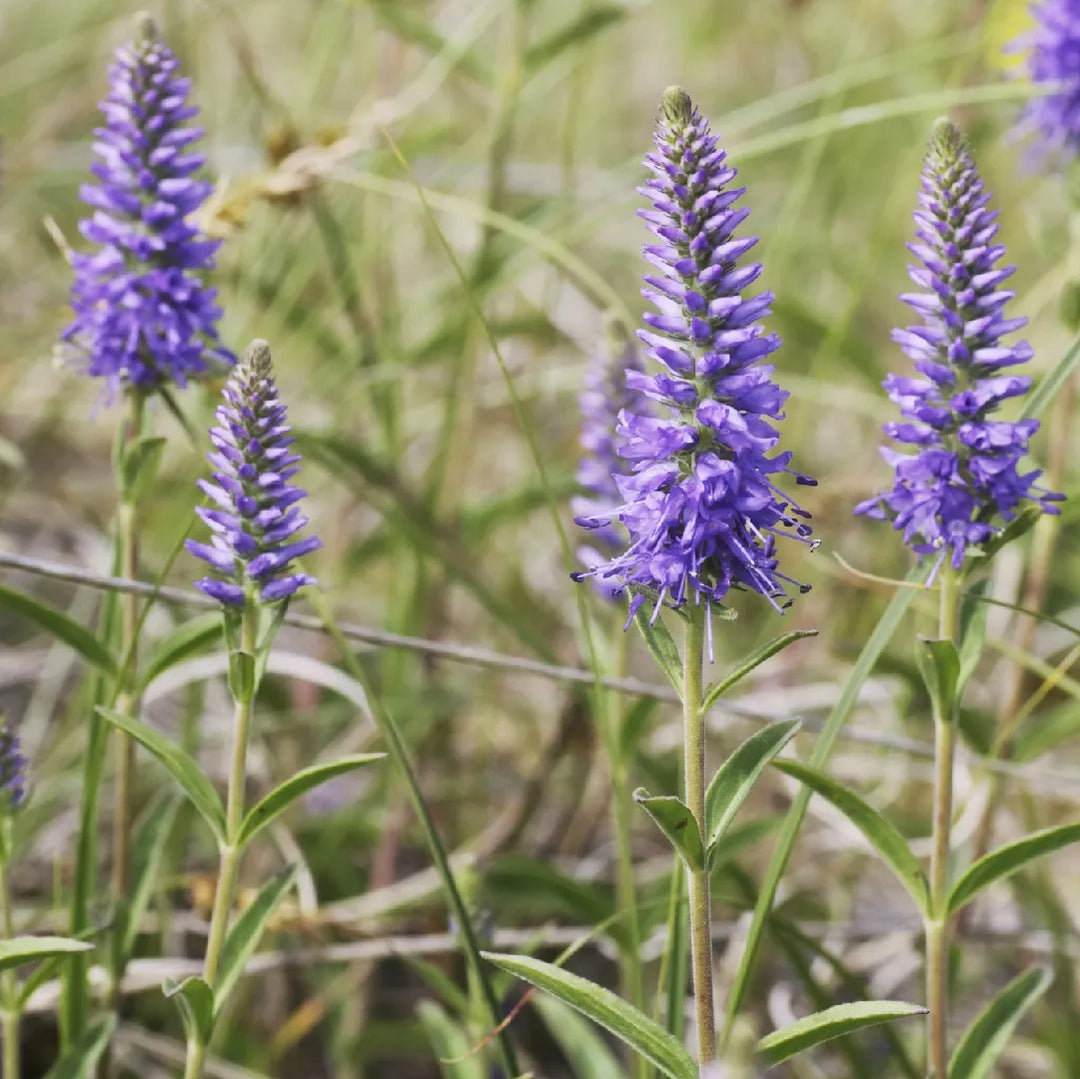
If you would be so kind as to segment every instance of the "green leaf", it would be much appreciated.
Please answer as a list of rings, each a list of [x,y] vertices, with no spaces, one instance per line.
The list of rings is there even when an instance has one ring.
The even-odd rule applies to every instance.
[[[264,884],[251,904],[243,912],[229,931],[223,947],[217,984],[215,990],[214,1015],[219,1014],[232,989],[243,974],[244,967],[257,948],[266,926],[275,909],[293,885],[298,867],[291,866]]]
[[[152,804],[137,826],[131,852],[132,879],[123,915],[124,923],[121,930],[121,956],[124,961],[130,957],[138,932],[141,919],[147,908],[155,886],[160,883],[160,871],[167,842],[177,815],[180,800],[178,796],[170,792]]]
[[[1014,873],[1031,861],[1062,848],[1080,839],[1080,821],[1034,833],[989,853],[969,867],[953,886],[947,899],[947,913],[952,915],[959,911],[979,893],[991,884]]]
[[[702,711],[707,711],[715,702],[736,684],[764,662],[797,641],[817,635],[818,631],[814,630],[793,630],[767,642],[744,658],[722,681],[707,690]]]
[[[651,1019],[608,990],[552,964],[526,957],[484,952],[484,957],[497,966],[556,996],[599,1024],[628,1045],[672,1079],[698,1079],[697,1065],[680,1043]]]
[[[154,486],[163,450],[166,443],[166,438],[143,436],[126,445],[123,451],[120,470],[121,490],[125,496],[125,501],[137,505]]]
[[[223,628],[221,615],[217,612],[209,612],[191,619],[178,626],[156,646],[150,655],[142,672],[141,685],[143,689],[168,669],[214,645],[222,636]]]
[[[69,646],[93,666],[111,674],[115,673],[117,666],[115,658],[107,647],[87,629],[64,613],[34,598],[16,590],[0,585],[0,605],[16,612],[31,621],[54,638]]]
[[[621,1074],[622,1070],[619,1062],[607,1044],[591,1025],[583,1019],[579,1013],[556,997],[545,994],[537,994],[530,1003],[537,1010],[570,1066],[570,1073],[577,1079],[610,1079]]]
[[[895,826],[855,793],[824,774],[802,763],[789,760],[773,760],[773,766],[798,780],[814,792],[825,798],[838,809],[857,827],[890,867],[913,899],[922,915],[927,915],[930,901],[928,885],[923,871],[907,842]]]
[[[45,1079],[89,1079],[96,1074],[97,1065],[111,1038],[116,1025],[115,1015],[109,1014],[93,1021],[85,1027],[80,1035],[46,1075]]]
[[[682,694],[682,665],[677,646],[662,619],[658,618],[650,624],[651,615],[643,605],[635,614],[634,621],[649,650],[677,693]]]
[[[385,754],[373,753],[348,756],[336,761],[312,766],[298,772],[269,793],[248,812],[242,823],[236,841],[236,847],[242,848],[297,799],[310,790],[339,775],[356,770],[370,763],[383,759]]]
[[[471,1053],[472,1046],[464,1029],[451,1018],[441,1006],[430,1000],[422,1000],[417,1007],[417,1014],[426,1035],[438,1060],[440,1072],[445,1079],[486,1079],[484,1055]]]
[[[220,799],[209,780],[195,761],[182,750],[146,724],[108,709],[100,707],[96,710],[109,722],[131,736],[156,757],[174,777],[196,809],[206,822],[220,842],[225,842],[226,823],[224,811]]]
[[[257,666],[256,657],[250,653],[240,650],[230,650],[228,657],[228,682],[231,694],[236,701],[250,701],[254,697],[257,681],[256,670]]]
[[[51,936],[23,936],[0,941],[0,971],[15,968],[24,964],[59,956],[93,950],[94,944],[65,937]]]
[[[978,549],[987,558],[991,557],[1004,547],[1018,539],[1032,529],[1039,519],[1044,515],[1041,508],[1030,506],[1019,511],[1016,515],[1002,530],[980,545]]]
[[[948,1069],[948,1079],[989,1079],[996,1062],[1010,1039],[1019,1021],[1050,986],[1053,976],[1048,969],[1036,967],[1026,971],[1006,985],[970,1025],[955,1048]]]
[[[214,994],[209,984],[201,977],[191,976],[178,982],[171,978],[166,979],[162,987],[164,995],[175,1002],[180,1013],[186,1035],[189,1041],[198,1041],[204,1045],[209,1042],[212,1031],[214,1018]]]
[[[644,788],[638,788],[633,795],[635,801],[642,806],[667,837],[690,870],[704,869],[704,852],[700,828],[690,809],[676,796],[650,796]]]
[[[961,666],[956,647],[951,640],[935,640],[920,638],[916,645],[916,659],[919,670],[932,702],[935,716],[939,721],[952,722],[956,713]]]
[[[708,787],[705,802],[707,849],[710,860],[717,843],[729,827],[763,769],[789,742],[801,726],[801,720],[793,720],[769,725],[756,733],[740,745],[719,768]]]
[[[1037,417],[1057,395],[1072,373],[1080,363],[1080,337],[1078,337],[1055,367],[1042,379],[1037,387],[1028,395],[1020,417],[1026,419]]]
[[[926,1014],[926,1009],[918,1005],[897,1001],[870,1001],[841,1004],[812,1014],[763,1038],[758,1042],[757,1051],[767,1066],[771,1067],[824,1042],[860,1029],[903,1017]]]

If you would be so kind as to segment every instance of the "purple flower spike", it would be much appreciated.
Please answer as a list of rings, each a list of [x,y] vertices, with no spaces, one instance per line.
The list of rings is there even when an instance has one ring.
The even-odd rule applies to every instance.
[[[993,538],[1026,500],[1052,514],[1063,497],[1035,485],[1041,471],[1021,473],[1017,467],[1040,423],[1033,419],[1013,423],[988,419],[1004,400],[1027,393],[1032,380],[1005,371],[1030,359],[1032,352],[1026,341],[1006,346],[1001,339],[1027,324],[1025,318],[1006,318],[1005,306],[1015,293],[1001,286],[1016,267],[996,268],[1005,248],[994,241],[998,228],[969,146],[959,129],[945,118],[935,123],[923,169],[915,243],[908,245],[921,264],[908,267],[918,291],[900,297],[920,315],[922,324],[894,332],[893,336],[913,362],[920,377],[890,375],[883,384],[905,420],[886,424],[882,430],[892,439],[915,449],[911,454],[883,448],[883,455],[896,472],[893,489],[859,504],[854,512],[882,519],[892,515],[894,528],[903,532],[904,542],[918,555],[936,553],[938,566],[948,553],[953,569],[961,569],[966,553]]]
[[[14,732],[6,725],[0,725],[0,812],[13,812],[21,807],[26,797],[26,777],[27,759],[21,752],[20,740]]]
[[[213,450],[206,456],[215,469],[212,481],[198,481],[214,506],[195,510],[211,530],[211,544],[187,540],[187,550],[210,565],[217,575],[194,582],[203,593],[226,605],[241,606],[256,595],[263,604],[282,601],[316,579],[293,571],[292,561],[322,547],[317,536],[296,540],[295,535],[309,522],[296,505],[306,493],[290,484],[301,457],[291,451],[285,406],[280,403],[272,374],[271,355],[266,341],[254,340],[228,378],[223,391],[225,401],[216,411],[217,426],[209,431]]]
[[[631,464],[630,475],[615,477],[621,504],[578,521],[586,528],[608,528],[618,520],[629,530],[629,548],[585,574],[632,592],[631,614],[651,597],[655,615],[663,603],[681,607],[693,592],[695,603],[720,604],[731,588],[750,589],[786,606],[785,582],[807,590],[778,571],[774,537],[786,535],[809,541],[808,514],[778,490],[771,477],[787,471],[802,485],[815,482],[788,469],[790,454],[769,455],[779,440],[770,420],[781,420],[787,394],[770,381],[774,367],[761,361],[781,345],[778,336],[764,331],[758,320],[769,312],[770,292],[744,298],[743,293],[761,273],[761,265],[741,261],[757,239],[735,235],[748,210],[734,206],[744,189],[729,186],[736,172],[685,91],[673,87],[664,93],[653,152],[645,161],[655,175],[642,189],[654,208],[640,213],[660,242],[643,250],[660,275],[646,277],[644,295],[658,310],[644,316],[650,329],[637,334],[660,371],[627,376],[636,401],[620,412],[616,431],[618,454]]]
[[[132,386],[147,392],[207,372],[209,357],[231,365],[235,359],[218,340],[216,290],[202,285],[202,274],[212,268],[220,241],[204,239],[187,219],[211,193],[210,184],[193,178],[206,160],[190,146],[203,132],[186,124],[198,111],[186,103],[191,80],[178,76],[178,61],[146,17],[138,43],[118,49],[109,72],[109,93],[101,105],[106,123],[96,131],[94,183],[84,184],[79,195],[94,212],[79,226],[85,238],[97,247],[93,254],[75,254],[71,303],[76,318],[61,336],[89,374],[106,378],[111,393],[119,386]]]
[[[1045,152],[1068,160],[1080,154],[1080,0],[1043,0],[1029,7],[1037,25],[1009,47],[1011,51],[1025,50],[1028,76],[1037,88],[1045,88],[1050,91],[1031,100],[1022,112],[1021,130],[1036,131]]]
[[[630,462],[618,455],[615,433],[616,420],[621,411],[635,407],[638,396],[630,382],[636,382],[645,376],[640,355],[622,323],[610,318],[605,327],[605,340],[594,356],[579,401],[581,420],[580,442],[584,453],[579,462],[576,477],[582,492],[571,500],[571,508],[577,520],[592,520],[610,512],[623,502],[615,477],[630,473]],[[614,520],[607,520],[590,529],[590,543],[578,549],[578,557],[590,570],[613,557],[626,543],[626,530]],[[612,598],[619,592],[611,583],[593,578],[598,592],[606,598]]]

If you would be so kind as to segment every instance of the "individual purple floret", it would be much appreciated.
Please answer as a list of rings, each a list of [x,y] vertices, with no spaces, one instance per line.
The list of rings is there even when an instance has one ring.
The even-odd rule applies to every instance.
[[[786,597],[784,582],[797,583],[777,570],[775,536],[809,537],[808,514],[779,491],[770,477],[788,471],[800,485],[815,482],[788,469],[790,453],[769,456],[779,438],[769,419],[781,420],[786,393],[772,383],[773,365],[760,362],[781,345],[777,334],[765,333],[758,320],[770,312],[771,293],[742,296],[761,272],[760,264],[739,262],[757,239],[734,235],[749,210],[734,207],[744,189],[728,186],[736,174],[685,91],[673,87],[664,94],[655,140],[657,150],[645,159],[655,176],[640,190],[652,200],[653,210],[640,212],[661,243],[644,248],[645,258],[659,270],[643,293],[659,310],[643,316],[651,329],[637,334],[661,369],[653,375],[630,371],[626,379],[638,402],[620,412],[617,428],[618,454],[633,465],[629,476],[615,476],[622,504],[578,521],[585,527],[606,528],[620,520],[631,536],[627,550],[587,573],[631,591],[631,614],[652,597],[655,615],[662,603],[680,606],[693,594],[695,603],[720,604],[731,588],[747,588],[768,597],[775,606]],[[646,402],[658,403],[659,415]]]
[[[1030,7],[1036,26],[1009,46],[1010,51],[1025,51],[1027,73],[1035,87],[1050,91],[1032,99],[1022,112],[1021,131],[1036,131],[1045,152],[1068,160],[1080,154],[1080,0],[1044,0]]]
[[[908,454],[885,448],[881,452],[896,472],[893,489],[859,504],[854,512],[882,519],[891,515],[907,546],[921,555],[936,553],[938,566],[948,553],[953,569],[960,569],[967,551],[991,539],[1026,500],[1053,514],[1061,497],[1035,485],[1041,471],[1019,472],[1018,466],[1039,421],[999,422],[988,418],[1004,400],[1026,394],[1032,379],[1003,372],[1028,360],[1033,353],[1026,341],[1006,346],[1001,339],[1026,325],[1026,318],[1006,318],[1004,308],[1015,292],[1000,287],[1016,267],[995,268],[1006,249],[993,241],[999,229],[966,139],[953,123],[942,118],[934,125],[923,169],[915,243],[908,245],[921,264],[908,267],[918,291],[900,297],[920,315],[923,324],[894,332],[893,337],[913,361],[919,377],[890,375],[883,384],[905,420],[884,425],[885,435],[915,449]]]
[[[217,425],[209,431],[213,450],[206,456],[215,469],[213,481],[199,480],[199,485],[215,504],[213,508],[197,507],[197,513],[212,529],[211,544],[187,540],[187,549],[210,565],[218,576],[197,580],[196,587],[217,601],[238,606],[258,597],[264,604],[284,600],[315,579],[305,574],[290,572],[292,561],[320,548],[321,542],[315,535],[299,541],[293,536],[308,523],[297,505],[306,492],[288,483],[297,471],[298,454],[292,452],[285,406],[280,403],[272,372],[270,348],[264,340],[254,340],[230,374],[223,391],[225,401],[216,411]]]
[[[208,197],[212,185],[192,177],[206,160],[190,148],[203,132],[186,124],[198,111],[186,103],[191,81],[178,75],[178,59],[158,38],[152,22],[144,18],[139,42],[118,49],[109,72],[109,93],[101,105],[105,119],[93,147],[97,159],[90,167],[97,181],[83,185],[79,196],[94,212],[80,226],[83,236],[97,247],[93,253],[74,255],[75,279],[70,300],[76,317],[62,335],[89,374],[106,378],[110,390],[129,385],[148,392],[172,382],[183,387],[188,378],[205,373],[209,356],[231,364],[235,358],[220,345],[216,324],[221,312],[215,302],[216,290],[203,285],[202,273],[212,268],[220,241],[205,239],[187,219]]]
[[[21,753],[20,738],[5,724],[0,726],[0,812],[10,812],[19,809],[26,797],[26,776],[27,758]]]
[[[580,443],[584,452],[579,462],[576,477],[582,492],[571,500],[571,509],[576,518],[592,519],[618,507],[622,501],[615,476],[629,474],[630,462],[618,455],[615,433],[616,418],[624,408],[634,408],[638,395],[626,385],[629,373],[641,374],[643,369],[640,354],[621,323],[611,319],[605,328],[605,341],[593,357],[579,401],[581,420]],[[617,521],[611,520],[590,529],[590,543],[578,549],[578,558],[590,570],[613,557],[626,544],[626,531]],[[608,599],[618,593],[611,583],[593,578],[598,591]]]

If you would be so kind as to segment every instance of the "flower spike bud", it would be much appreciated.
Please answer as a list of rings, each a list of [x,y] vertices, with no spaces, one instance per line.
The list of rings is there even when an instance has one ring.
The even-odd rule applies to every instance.
[[[1027,502],[1054,514],[1062,497],[1037,485],[1041,471],[1020,472],[1019,465],[1040,423],[1032,418],[1013,423],[989,418],[1005,400],[1027,394],[1032,379],[1007,371],[1029,360],[1033,352],[1026,342],[1005,344],[1003,339],[1026,324],[1027,319],[1006,317],[1005,308],[1014,291],[1000,287],[1016,268],[997,266],[1006,249],[994,241],[999,228],[966,138],[950,120],[935,122],[927,149],[916,216],[916,241],[908,246],[919,262],[908,269],[917,291],[899,297],[916,311],[921,324],[894,331],[893,337],[913,362],[918,377],[891,374],[883,384],[904,420],[884,425],[884,434],[912,451],[882,450],[895,472],[893,489],[862,502],[854,512],[892,521],[908,546],[919,555],[937,554],[937,567],[947,555],[953,568],[959,571],[968,552],[993,539]]]
[[[135,42],[117,50],[108,76],[109,92],[101,106],[105,123],[96,130],[94,180],[81,188],[80,198],[93,212],[79,226],[95,251],[75,254],[71,303],[75,318],[62,335],[64,350],[91,375],[105,379],[110,393],[129,386],[147,393],[204,374],[212,362],[231,364],[235,359],[218,340],[216,290],[203,284],[221,242],[202,237],[189,219],[210,194],[211,185],[194,177],[206,160],[192,148],[203,132],[187,123],[198,113],[187,101],[191,81],[179,75],[177,58],[160,39],[151,17],[139,16]]]
[[[306,493],[289,482],[298,470],[299,455],[292,452],[285,406],[279,402],[268,343],[257,339],[248,346],[223,388],[224,401],[216,411],[217,425],[209,431],[213,450],[206,456],[215,469],[212,480],[200,480],[198,484],[214,505],[195,509],[212,532],[210,544],[187,540],[187,550],[210,565],[216,575],[195,581],[196,587],[212,598],[233,607],[256,600],[270,604],[288,598],[316,579],[293,570],[292,561],[322,547],[316,535],[297,540],[296,534],[309,522],[297,505]]]
[[[775,537],[786,536],[810,542],[809,514],[778,489],[773,477],[787,472],[798,485],[815,482],[789,469],[790,453],[773,454],[780,437],[772,422],[782,419],[786,394],[772,382],[773,366],[763,361],[781,345],[778,335],[764,331],[759,320],[770,312],[771,293],[746,294],[762,267],[743,258],[757,240],[737,233],[749,211],[735,206],[744,189],[730,186],[737,174],[685,90],[673,86],[661,96],[654,151],[644,161],[654,175],[640,191],[652,201],[652,209],[639,212],[658,241],[643,252],[659,273],[645,277],[644,295],[657,309],[643,317],[649,329],[637,332],[655,366],[654,373],[628,372],[627,385],[633,399],[618,413],[616,451],[629,465],[628,474],[615,476],[620,501],[610,509],[577,519],[585,527],[604,531],[621,522],[629,533],[629,547],[583,574],[631,593],[631,615],[649,598],[654,602],[653,617],[664,603],[677,607],[690,601],[718,606],[732,588],[759,592],[777,607],[788,605],[786,586],[806,589],[779,571]]]

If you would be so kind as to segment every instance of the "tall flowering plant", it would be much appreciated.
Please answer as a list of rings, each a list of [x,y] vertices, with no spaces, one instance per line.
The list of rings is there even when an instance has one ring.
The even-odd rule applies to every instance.
[[[749,211],[736,204],[745,189],[731,185],[737,173],[684,89],[672,87],[663,95],[653,151],[645,160],[653,176],[642,189],[652,206],[640,214],[658,241],[643,250],[658,273],[646,275],[644,296],[654,305],[638,335],[653,366],[648,372],[629,366],[624,384],[597,395],[595,381],[587,389],[590,411],[617,415],[614,440],[594,437],[595,460],[586,473],[593,504],[577,521],[607,542],[609,557],[576,574],[628,595],[630,615],[681,698],[684,730],[684,789],[680,796],[653,796],[641,788],[634,795],[679,855],[673,895],[682,893],[682,872],[688,877],[690,951],[698,1061],[681,1045],[683,987],[675,985],[665,1028],[624,1000],[560,968],[522,957],[490,956],[497,964],[560,996],[613,1031],[667,1075],[695,1075],[717,1058],[714,1012],[710,882],[717,846],[762,770],[796,734],[798,721],[773,724],[740,745],[706,785],[705,716],[712,705],[744,675],[808,631],[790,632],[760,648],[717,684],[704,684],[706,648],[711,657],[711,621],[734,589],[758,594],[779,611],[807,588],[780,569],[778,539],[810,543],[809,514],[785,493],[781,484],[812,485],[814,481],[790,468],[791,454],[777,449],[786,393],[776,385],[768,358],[780,347],[780,339],[761,325],[773,297],[767,292],[747,295],[762,267],[744,259],[757,240],[738,231]],[[830,1009],[764,1039],[757,1047],[763,1059],[774,1064],[826,1038],[839,1015]],[[840,1008],[856,1027],[919,1010],[896,1001],[860,1009]],[[663,622],[665,608],[683,621],[685,632],[681,652]],[[682,940],[678,904],[668,943]],[[683,971],[682,957],[671,955],[667,969]],[[613,547],[619,527],[627,534],[623,545]]]
[[[100,105],[104,123],[95,131],[93,179],[80,187],[80,198],[90,211],[79,227],[91,249],[73,254],[72,321],[62,334],[61,351],[87,375],[103,380],[108,401],[121,393],[128,408],[119,426],[115,458],[118,501],[116,513],[114,570],[126,578],[139,577],[138,527],[140,504],[152,485],[164,442],[152,435],[145,403],[158,394],[177,412],[172,390],[234,359],[218,338],[216,290],[205,282],[220,243],[201,236],[189,218],[210,194],[210,184],[197,177],[206,160],[195,147],[203,132],[191,124],[198,111],[189,101],[190,81],[180,74],[178,61],[148,16],[140,16],[136,39],[117,50],[108,73],[108,93]],[[111,885],[116,930],[110,965],[110,997],[115,1001],[127,956],[121,941],[130,882],[130,859],[132,744],[122,733],[116,738]],[[71,923],[74,934],[86,932],[94,890],[98,791],[105,747],[104,728],[97,719],[90,726]],[[121,599],[115,632],[122,662],[106,702],[132,718],[139,710],[137,635],[139,620],[138,599],[132,593]],[[85,971],[77,961],[71,965],[65,997],[65,1032],[73,1039],[83,1027],[87,1008]]]

